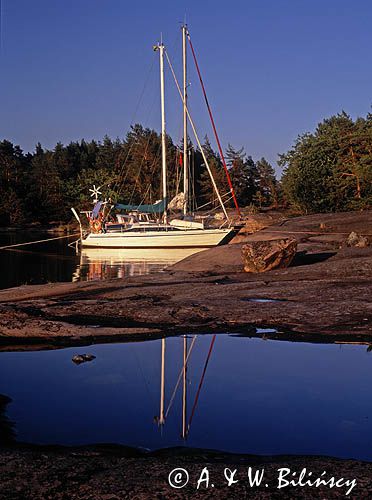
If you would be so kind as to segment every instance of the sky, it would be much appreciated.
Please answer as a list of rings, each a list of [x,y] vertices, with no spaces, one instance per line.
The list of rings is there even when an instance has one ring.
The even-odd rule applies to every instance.
[[[37,142],[52,149],[58,141],[65,143],[74,140],[125,137],[130,125],[137,122],[160,131],[160,107],[158,54],[151,49],[161,35],[178,77],[181,81],[181,23],[186,19],[199,62],[223,147],[230,143],[236,148],[243,147],[255,160],[265,156],[275,167],[279,153],[287,152],[298,135],[312,130],[326,117],[344,110],[353,117],[366,115],[371,110],[372,70],[372,2],[368,0],[198,0],[181,1],[69,0],[1,0],[0,93],[0,140],[7,139],[21,146],[24,151],[33,151]],[[188,82],[190,112],[201,137],[213,135],[190,54]],[[166,67],[166,110],[167,130],[175,142],[179,142],[182,134],[182,105],[169,71]]]

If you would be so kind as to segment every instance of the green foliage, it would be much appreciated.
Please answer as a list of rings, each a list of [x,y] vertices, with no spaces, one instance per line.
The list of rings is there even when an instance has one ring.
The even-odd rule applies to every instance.
[[[236,150],[229,143],[226,153],[226,159],[230,169],[230,174],[233,186],[239,205],[244,206],[251,204],[253,201],[256,193],[259,188],[259,174],[256,165],[251,157],[246,155],[243,148]]]
[[[213,149],[207,136],[205,137],[204,144],[202,145],[204,153],[208,162],[208,164],[221,195],[222,196],[229,191],[226,177],[221,159],[219,155]],[[213,187],[211,179],[200,153],[200,159],[203,163],[200,164],[199,191],[199,199],[201,204],[207,204],[210,200],[212,208],[219,206],[217,195]]]
[[[364,208],[372,203],[372,117],[360,118],[354,121],[344,112],[343,112],[322,121],[313,134],[306,134],[299,136],[291,150],[284,154],[280,155],[279,165],[285,168],[282,180],[283,189],[286,199],[295,207],[306,213],[313,212],[323,212]]]
[[[44,150],[39,143],[33,154],[24,154],[20,147],[6,140],[0,141],[0,224],[20,224],[33,221],[68,221],[71,217],[70,207],[74,205],[78,209],[91,209],[90,187],[94,184],[101,187],[105,198],[130,204],[154,202],[162,197],[161,174],[161,137],[155,131],[137,124],[130,128],[125,138],[112,140],[107,135],[101,142],[84,140],[64,145],[58,142],[53,150]],[[322,121],[314,132],[299,136],[290,150],[280,156],[278,164],[285,170],[280,184],[277,180],[273,167],[263,158],[256,162],[241,149],[235,149],[229,144],[225,154],[231,178],[238,202],[241,206],[262,207],[277,207],[282,197],[294,207],[306,213],[369,208],[372,204],[372,114],[354,120],[344,112]],[[194,207],[207,204],[213,208],[219,204],[201,152],[190,145],[190,177],[192,181],[191,195]],[[166,139],[168,175],[168,190],[170,199],[181,187],[181,169],[178,163],[179,151],[182,151],[182,144],[177,148],[168,135]],[[231,195],[220,156],[214,150],[206,136],[203,147],[209,165],[221,194],[229,199],[232,207]]]
[[[113,141],[107,135],[102,142],[90,141],[72,142],[66,146],[58,142],[53,151],[45,150],[38,143],[33,154],[24,155],[20,148],[5,140],[0,143],[0,224],[21,224],[25,222],[36,221],[44,223],[51,221],[68,221],[71,217],[70,207],[74,206],[78,209],[91,209],[90,189],[92,185],[101,186],[104,198],[130,203],[152,203],[161,197],[161,136],[154,131],[135,124],[130,130],[124,140],[117,139]],[[169,184],[170,194],[175,188],[175,174],[176,148],[173,144],[171,138],[167,137],[167,157],[169,168]]]
[[[24,154],[19,147],[6,140],[0,142],[0,224],[19,224],[36,221],[43,223],[53,221],[68,222],[71,218],[70,206],[80,210],[89,210],[92,206],[89,189],[94,185],[100,186],[104,198],[129,204],[153,203],[162,197],[161,156],[161,136],[155,131],[137,124],[130,128],[124,139],[111,140],[107,135],[102,141],[78,141],[65,145],[58,142],[53,150],[44,149],[38,143],[33,154]],[[242,150],[234,150],[230,145],[226,155],[233,183],[239,203],[243,206],[252,203],[265,206],[274,203],[277,183],[272,167],[263,159],[256,163]],[[218,200],[201,153],[198,149],[194,150],[190,142],[189,172],[192,183],[190,191],[190,206],[195,207],[208,204],[207,209],[218,206]],[[179,155],[182,150],[182,144],[177,148],[168,135],[166,139],[169,199],[182,189],[182,169],[179,163]],[[203,147],[209,166],[222,196],[232,204],[230,191],[220,156],[214,150],[206,136]]]
[[[271,206],[278,207],[278,182],[275,175],[275,171],[271,164],[263,157],[256,163],[257,172],[259,181],[258,189],[255,195],[255,199],[260,207],[263,206]]]
[[[26,173],[26,158],[19,146],[15,146],[10,142],[5,140],[0,143],[0,221],[4,224],[17,224],[22,223],[25,219],[24,199],[25,191],[25,184],[24,180]]]

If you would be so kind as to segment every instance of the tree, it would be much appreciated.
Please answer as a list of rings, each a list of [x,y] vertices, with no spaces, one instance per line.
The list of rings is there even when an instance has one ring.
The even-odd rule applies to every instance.
[[[308,133],[298,137],[293,147],[287,153],[280,155],[279,165],[284,168],[282,182],[285,195],[289,202],[304,212],[322,212],[364,207],[371,203],[372,199],[371,179],[372,173],[372,121],[369,114],[366,119],[358,118],[355,122],[344,111],[331,117],[320,123],[313,134]]]
[[[214,151],[207,136],[206,136],[202,147],[210,169],[221,196],[229,192],[229,188],[221,159],[217,152]],[[219,205],[219,201],[217,195],[213,186],[212,181],[201,154],[200,152],[201,160],[204,162],[200,165],[201,171],[199,181],[199,203],[203,205],[211,203],[209,206],[215,207]]]
[[[61,179],[54,163],[52,151],[44,151],[40,143],[38,143],[31,162],[31,169],[28,180],[29,188],[28,193],[26,198],[28,209],[32,215],[37,218],[35,219],[44,223],[53,220],[60,220],[65,218],[68,209],[63,202]]]
[[[0,219],[3,224],[18,224],[23,222],[25,217],[24,209],[25,179],[25,175],[27,168],[27,159],[24,155],[20,147],[14,145],[9,141],[5,140],[0,142]]]
[[[232,182],[238,203],[242,206],[246,206],[254,201],[254,197],[258,188],[258,179],[259,177],[257,168],[251,156],[247,157],[243,147],[236,151],[229,143],[226,154],[227,163],[229,167]]]
[[[278,204],[278,183],[275,175],[275,171],[271,164],[262,156],[261,160],[257,161],[256,165],[258,176],[258,190],[255,197],[259,200],[259,206],[265,205],[267,206],[272,205],[277,208]]]

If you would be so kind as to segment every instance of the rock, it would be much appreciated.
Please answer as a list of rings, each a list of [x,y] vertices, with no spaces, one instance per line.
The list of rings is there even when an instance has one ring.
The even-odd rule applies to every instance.
[[[354,247],[363,248],[367,247],[371,244],[370,243],[367,237],[360,235],[353,231],[354,232],[351,232],[346,240],[346,246],[350,247]]]
[[[16,434],[14,429],[15,423],[9,419],[6,414],[6,409],[7,405],[13,401],[8,396],[0,394],[0,441],[1,445],[10,444],[14,443],[16,439]]]
[[[253,241],[242,246],[242,254],[245,272],[250,272],[254,273],[263,272],[278,268],[284,268],[289,266],[295,256],[297,248],[297,241],[293,238],[284,238],[262,241]]]
[[[237,235],[229,242],[230,244],[239,243],[246,241],[248,237],[252,234],[268,227],[268,222],[255,219],[254,217],[247,217],[244,225],[239,231]]]
[[[95,359],[97,357],[91,354],[79,354],[81,355],[76,355],[72,357],[72,361],[76,364],[80,364],[82,363],[91,361]]]

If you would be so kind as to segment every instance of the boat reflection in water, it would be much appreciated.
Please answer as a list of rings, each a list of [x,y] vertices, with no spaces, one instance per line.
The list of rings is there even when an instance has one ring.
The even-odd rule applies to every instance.
[[[183,347],[182,366],[180,370],[168,403],[165,405],[165,368],[166,362],[165,358],[166,350],[166,338],[161,339],[161,361],[160,384],[160,397],[159,416],[154,419],[162,427],[165,423],[171,409],[182,380],[182,415],[181,436],[183,440],[186,440],[190,431],[192,422],[197,406],[210,359],[216,339],[216,334],[214,334],[211,339],[208,351],[195,395],[189,413],[188,404],[188,393],[187,388],[189,383],[188,378],[188,364],[197,336],[192,336],[189,342],[187,335],[183,335]]]
[[[1,423],[1,396],[0,401],[0,434],[12,439],[8,423],[16,423],[17,440],[24,443],[53,444],[76,446],[98,443],[112,443],[154,450],[178,446],[263,455],[322,455],[372,461],[372,404],[370,385],[372,377],[372,362],[366,346],[354,345],[317,344],[266,340],[241,336],[220,334],[216,336],[202,335],[110,344],[105,344],[26,352],[0,352],[0,394],[6,394],[12,401],[6,408],[7,421]],[[71,357],[90,353],[96,357],[91,363],[74,364]]]
[[[72,281],[84,281],[105,279],[141,275],[162,271],[168,266],[173,264],[195,253],[206,250],[202,248],[148,249],[120,249],[98,248],[81,248],[80,261],[72,277]]]

